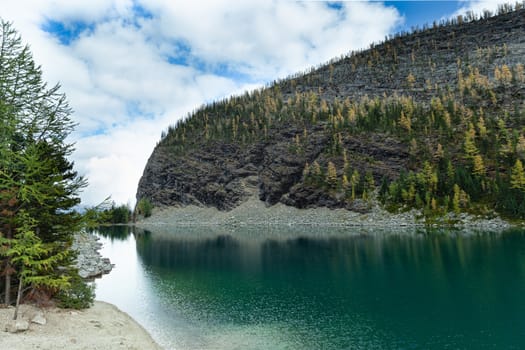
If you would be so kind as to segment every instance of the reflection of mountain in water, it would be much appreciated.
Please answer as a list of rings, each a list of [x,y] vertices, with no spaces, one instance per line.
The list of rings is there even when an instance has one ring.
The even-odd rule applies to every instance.
[[[245,233],[242,229],[234,231],[219,230],[215,232],[203,232],[201,228],[172,228],[172,233],[143,230],[135,228],[137,251],[146,264],[161,267],[179,268],[188,267],[204,267],[239,268],[251,264],[268,266],[285,265],[302,266],[306,267],[342,270],[348,273],[358,273],[365,266],[378,268],[382,266],[418,268],[423,261],[429,260],[433,262],[437,273],[446,275],[449,268],[458,266],[463,270],[476,268],[479,257],[479,250],[486,251],[493,249],[495,245],[505,246],[509,240],[501,238],[513,235],[483,234],[470,236],[435,234],[419,234],[414,231],[406,231],[370,233],[352,233],[342,230],[329,229],[323,234],[317,229],[306,230],[302,228],[301,234],[287,232],[288,228],[281,228],[279,233],[275,227],[271,232],[258,229],[256,234],[247,228]],[[487,254],[483,259],[491,259],[491,255]]]
[[[165,228],[164,231],[133,229],[140,266],[144,269],[149,291],[156,304],[156,317],[168,323],[165,332],[174,332],[168,324],[177,324],[182,328],[177,334],[177,347],[210,348],[227,340],[228,347],[265,349],[264,343],[291,349],[318,348],[328,349],[407,348],[476,348],[488,343],[504,348],[511,348],[523,343],[525,303],[525,234],[517,232],[502,234],[462,235],[407,232],[361,232],[316,228],[304,229],[275,227],[268,230],[243,228],[233,229],[215,227],[205,231],[200,228]]]

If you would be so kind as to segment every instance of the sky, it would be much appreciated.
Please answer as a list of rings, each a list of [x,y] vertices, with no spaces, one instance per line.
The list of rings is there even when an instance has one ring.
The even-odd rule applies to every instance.
[[[470,10],[480,14],[483,9],[495,10],[501,1],[349,1],[342,2],[273,0],[89,0],[0,0],[0,18],[11,22],[31,49],[34,59],[42,68],[45,80],[51,85],[60,83],[74,112],[72,118],[78,125],[67,141],[76,144],[72,157],[77,171],[88,179],[89,185],[81,194],[83,206],[94,206],[109,196],[118,204],[134,205],[137,185],[148,159],[163,131],[204,104],[255,88],[355,50],[369,47],[372,42],[379,42],[389,35],[439,20],[453,17]]]

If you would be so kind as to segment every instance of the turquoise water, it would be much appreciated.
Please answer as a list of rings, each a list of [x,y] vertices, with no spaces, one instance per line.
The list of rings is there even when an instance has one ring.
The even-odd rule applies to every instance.
[[[317,228],[289,228],[220,230],[188,228],[163,228],[162,232],[119,227],[99,232],[105,245],[102,252],[116,264],[115,270],[97,282],[97,298],[114,303],[138,320],[166,349],[525,349],[525,231],[511,231],[501,234],[486,233],[469,235],[451,232],[424,233],[411,231],[382,232]]]

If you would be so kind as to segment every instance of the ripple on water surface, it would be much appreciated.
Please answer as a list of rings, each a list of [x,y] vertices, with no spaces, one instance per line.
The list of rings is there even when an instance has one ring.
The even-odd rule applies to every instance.
[[[178,228],[167,232],[149,232],[134,230],[125,245],[105,237],[106,249],[117,268],[103,279],[112,288],[106,300],[115,303],[143,324],[164,347],[171,349],[378,349],[507,348],[525,348],[525,297],[525,236],[522,231],[505,234],[423,235],[416,232],[379,233],[341,230],[273,228],[269,233],[257,229],[247,229],[216,231]]]

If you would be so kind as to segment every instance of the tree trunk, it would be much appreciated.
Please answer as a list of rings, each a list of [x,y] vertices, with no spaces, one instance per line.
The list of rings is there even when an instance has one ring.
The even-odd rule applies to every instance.
[[[5,283],[5,298],[4,302],[6,306],[10,305],[11,281],[10,271],[11,267],[8,260],[6,268]]]
[[[10,260],[8,256],[6,259],[5,282],[5,305],[9,306],[11,302],[10,298],[11,290],[11,269]],[[8,225],[7,234],[7,239],[11,239],[12,237],[11,225]]]
[[[22,292],[23,280],[22,276],[21,275],[19,279],[18,290],[17,294],[15,310],[13,320],[16,320],[18,315],[19,306]]]

